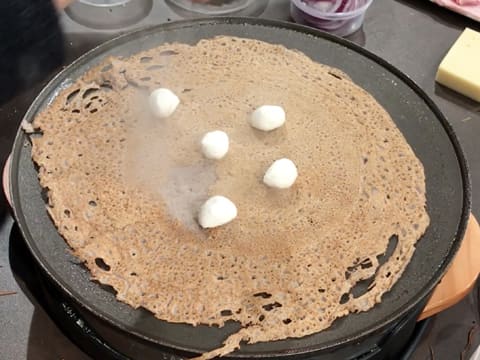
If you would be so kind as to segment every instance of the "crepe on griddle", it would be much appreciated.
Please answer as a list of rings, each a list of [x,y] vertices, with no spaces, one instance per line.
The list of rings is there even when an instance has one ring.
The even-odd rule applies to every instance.
[[[75,255],[86,263],[93,279],[115,288],[117,298],[135,308],[143,307],[165,321],[192,324],[222,325],[232,319],[243,327],[225,341],[225,346],[202,355],[205,359],[232,352],[242,342],[255,343],[309,335],[328,328],[336,318],[372,308],[401,276],[429,222],[426,206],[424,171],[422,165],[386,111],[370,94],[353,83],[344,72],[315,62],[302,53],[260,41],[230,37],[216,37],[192,45],[169,43],[127,58],[108,58],[60,93],[52,103],[35,118],[33,125],[43,136],[33,138],[32,158],[38,164],[40,184],[48,190],[48,212]],[[201,204],[212,195],[228,196],[238,207],[238,218],[224,226],[203,231],[195,220]],[[299,168],[299,177],[292,188],[284,190],[268,188],[261,182],[265,171],[275,159],[289,157]],[[271,132],[261,132],[249,126],[248,117],[256,107],[266,104],[282,105],[287,114],[286,126]],[[182,100],[176,112],[169,119],[155,119],[147,109],[148,93],[158,87],[170,88]],[[199,144],[202,135],[211,130],[223,130],[230,136],[230,152],[219,162],[203,158]],[[359,294],[352,293],[357,283],[371,278],[370,286]],[[394,238],[395,248],[383,265],[378,262]]]

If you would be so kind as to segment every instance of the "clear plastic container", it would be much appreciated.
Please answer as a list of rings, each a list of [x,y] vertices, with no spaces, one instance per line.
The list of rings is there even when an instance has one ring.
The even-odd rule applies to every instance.
[[[224,15],[236,12],[243,10],[252,4],[256,0],[169,0],[174,4],[183,9],[188,11],[195,12],[205,15]]]
[[[291,0],[290,11],[292,17],[296,22],[314,27],[342,37],[350,35],[359,29],[363,23],[366,11],[371,4],[373,0],[321,0],[317,1],[311,0]]]
[[[79,0],[72,3],[65,11],[70,18],[76,22],[87,27],[96,29],[107,30],[118,29],[130,26],[145,18],[151,11],[153,4],[153,0]]]

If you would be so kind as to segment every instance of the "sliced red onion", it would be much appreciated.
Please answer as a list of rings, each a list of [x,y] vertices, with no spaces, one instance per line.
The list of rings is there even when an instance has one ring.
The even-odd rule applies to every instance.
[[[327,14],[344,12],[348,12],[356,9],[358,5],[358,0],[303,0],[303,2],[316,10],[320,11]]]
[[[310,6],[316,10],[320,11],[324,13],[333,13],[337,11],[342,4],[344,0],[306,0],[305,2]]]

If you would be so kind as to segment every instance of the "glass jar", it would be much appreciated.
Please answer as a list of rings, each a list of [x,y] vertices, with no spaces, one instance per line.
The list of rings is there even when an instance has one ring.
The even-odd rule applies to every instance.
[[[241,11],[253,4],[256,0],[168,0],[173,4],[183,9],[188,11],[205,15],[223,15]]]
[[[292,17],[296,22],[314,27],[342,37],[347,36],[355,32],[362,26],[366,12],[373,0],[291,0],[290,11]]]

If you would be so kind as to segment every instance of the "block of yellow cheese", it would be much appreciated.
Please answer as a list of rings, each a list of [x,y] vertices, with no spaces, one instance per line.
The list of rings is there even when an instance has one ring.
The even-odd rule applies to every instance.
[[[436,77],[436,81],[460,93],[477,101],[480,101],[480,33],[467,28],[456,41],[440,64]]]

